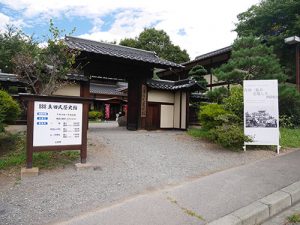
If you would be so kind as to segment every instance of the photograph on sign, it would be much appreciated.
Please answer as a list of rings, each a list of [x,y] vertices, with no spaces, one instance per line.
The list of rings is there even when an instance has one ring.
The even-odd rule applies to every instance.
[[[246,127],[249,128],[276,128],[277,126],[278,121],[277,120],[274,116],[265,109],[261,109],[263,110],[250,111],[246,111],[245,114],[245,119]]]
[[[247,145],[279,145],[279,120],[278,97],[278,84],[277,80],[245,80],[244,83],[244,134],[250,136],[254,141],[245,143]]]
[[[82,111],[83,109],[82,104],[74,103],[50,102],[34,101],[34,115],[33,138],[33,146],[52,146],[75,145],[81,145],[82,141]]]

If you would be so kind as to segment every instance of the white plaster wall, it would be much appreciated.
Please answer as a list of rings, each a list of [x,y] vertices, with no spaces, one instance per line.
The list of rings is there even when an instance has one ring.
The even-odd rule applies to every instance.
[[[206,75],[205,74],[204,78],[208,83],[209,85],[210,83],[210,74]],[[219,82],[218,81],[217,77],[213,75],[212,76],[212,84]]]
[[[159,102],[170,103],[174,103],[174,94],[172,92],[168,91],[152,90],[151,89],[148,93],[148,101],[153,102]]]
[[[174,114],[174,106],[172,105],[161,105],[160,123],[160,128],[173,128],[174,120],[173,122]]]
[[[80,85],[78,84],[70,84],[65,86],[60,89],[59,88],[56,92],[55,91],[53,95],[57,95],[70,96],[80,96]]]
[[[186,102],[187,104],[186,99],[186,92],[182,92],[182,97],[181,112],[181,129],[186,129]]]
[[[174,128],[180,128],[180,91],[178,91],[175,93],[174,104]]]

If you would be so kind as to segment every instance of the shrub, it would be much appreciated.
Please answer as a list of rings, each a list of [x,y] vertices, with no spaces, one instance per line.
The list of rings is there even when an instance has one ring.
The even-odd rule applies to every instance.
[[[230,89],[230,93],[229,97],[224,99],[224,109],[225,109],[233,113],[239,117],[239,118],[243,119],[243,112],[244,108],[243,101],[243,90],[242,86],[235,86]]]
[[[4,118],[3,117],[3,122],[6,123],[14,123],[16,119],[17,119],[21,112],[21,110],[19,104],[6,92],[2,90],[0,90],[0,108]]]
[[[294,124],[293,123],[293,117],[290,117],[286,115],[283,115],[279,117],[279,121],[280,127],[287,128],[295,128]]]
[[[224,98],[228,97],[229,92],[227,88],[223,87],[219,87],[221,88],[216,88],[212,90],[207,92],[207,96],[210,102],[214,102],[220,104],[223,102]]]
[[[89,111],[89,116],[88,114],[89,120],[96,120],[101,118],[102,117],[102,113],[98,111]]]
[[[280,85],[279,88],[279,111],[281,116],[285,115],[288,117],[292,117],[292,123],[295,125],[300,125],[300,94],[296,89],[296,88],[285,85]]]
[[[217,122],[218,120],[220,124],[225,124],[229,125],[230,124],[239,124],[243,121],[236,115],[231,113],[226,113],[228,114],[223,114],[216,117],[215,119]]]
[[[230,149],[239,151],[242,150],[242,146],[244,145],[244,142],[251,142],[251,138],[247,136],[244,135],[243,127],[236,124],[232,124],[228,125],[229,124],[224,124],[220,126],[219,126],[214,129],[210,131],[212,139],[216,141],[217,143],[226,148],[230,148]]]
[[[216,119],[217,117],[221,115],[228,114],[229,112],[224,109],[222,105],[216,104],[208,104],[208,105],[201,107],[200,113],[199,114],[199,118],[201,125],[204,129],[211,129],[222,124],[222,122],[221,121]]]

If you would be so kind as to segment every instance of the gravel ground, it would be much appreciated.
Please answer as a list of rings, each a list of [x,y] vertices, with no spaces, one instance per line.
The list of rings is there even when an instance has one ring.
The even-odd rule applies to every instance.
[[[199,141],[187,135],[182,131],[128,131],[124,128],[116,127],[116,123],[102,123],[100,124],[90,124],[88,135],[88,162],[98,165],[97,169],[93,171],[75,171],[74,166],[47,171],[41,171],[38,177],[19,180],[9,187],[0,189],[0,224],[44,224],[56,222],[101,207],[105,207],[142,193],[150,192],[163,187],[175,185],[218,171],[274,156],[275,152],[267,151],[250,151],[238,153],[220,149],[214,145]]]

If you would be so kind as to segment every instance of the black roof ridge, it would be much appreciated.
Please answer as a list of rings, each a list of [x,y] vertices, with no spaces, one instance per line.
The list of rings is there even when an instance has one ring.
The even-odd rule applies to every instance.
[[[106,84],[100,83],[90,82],[90,84],[91,84],[99,86],[106,86],[115,87],[118,85],[116,84]]]
[[[185,79],[174,81],[170,80],[156,79],[150,78],[146,81],[149,82],[147,81],[152,82],[162,82],[172,84],[174,86],[178,85],[183,83],[193,81],[191,82],[196,82],[195,80],[187,78]]]
[[[185,62],[181,63],[181,65],[185,65],[198,60],[201,58],[203,59],[206,56],[212,56],[222,53],[226,50],[228,50],[232,49],[232,45],[229,45],[229,46],[218,49],[215,50],[207,53],[205,53],[201,55],[196,56],[195,59]],[[162,71],[165,69],[160,70]]]
[[[136,51],[146,52],[147,53],[151,53],[155,55],[156,57],[157,55],[158,54],[154,51],[150,51],[142,49],[135,48],[127,46],[125,46],[117,44],[108,43],[100,41],[97,41],[89,39],[77,37],[71,36],[67,36],[65,37],[68,42],[68,38],[72,38],[75,39],[89,42],[97,44],[98,43],[111,46],[116,46],[122,48],[128,49]]]
[[[0,75],[7,76],[19,76],[17,74],[11,73],[0,72]]]
[[[229,45],[229,46],[218,49],[215,50],[198,56],[196,56],[194,60],[196,60],[203,57],[208,56],[214,55],[220,53],[221,53],[226,50],[230,50],[232,49],[232,45]]]

